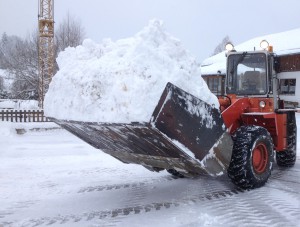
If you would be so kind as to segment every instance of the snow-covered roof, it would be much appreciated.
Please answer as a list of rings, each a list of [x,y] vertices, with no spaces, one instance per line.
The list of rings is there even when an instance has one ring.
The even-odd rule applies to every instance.
[[[260,50],[260,42],[263,40],[267,40],[272,47],[273,45],[273,50],[275,54],[279,55],[285,55],[289,54],[300,53],[300,28],[284,32],[278,33],[257,37],[245,42],[235,46],[235,51],[247,51]],[[226,73],[226,61],[225,50],[223,52],[208,58],[203,61],[201,65],[201,71],[202,75],[216,74],[219,70],[222,74]]]

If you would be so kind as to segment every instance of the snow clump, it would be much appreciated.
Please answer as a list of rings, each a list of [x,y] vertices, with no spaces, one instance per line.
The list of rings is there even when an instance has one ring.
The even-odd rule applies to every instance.
[[[170,82],[210,104],[219,105],[216,97],[209,90],[201,75],[200,68],[195,59],[182,45],[180,41],[167,33],[161,21],[155,19],[150,21],[148,25],[132,37],[113,42],[109,39],[104,40],[99,45],[89,39],[84,40],[83,44],[74,48],[68,48],[59,54],[57,61],[60,69],[53,78],[48,91],[45,97],[44,108],[46,116],[59,119],[100,122],[129,123],[133,121],[148,122],[167,83]]]

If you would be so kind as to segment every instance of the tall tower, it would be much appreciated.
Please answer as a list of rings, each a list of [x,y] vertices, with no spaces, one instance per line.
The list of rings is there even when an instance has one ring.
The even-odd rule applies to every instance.
[[[44,107],[44,98],[45,94],[49,87],[49,83],[50,83],[53,75],[54,67],[54,0],[39,0],[38,20],[39,32],[39,44],[38,48],[39,60],[39,107],[42,108]]]

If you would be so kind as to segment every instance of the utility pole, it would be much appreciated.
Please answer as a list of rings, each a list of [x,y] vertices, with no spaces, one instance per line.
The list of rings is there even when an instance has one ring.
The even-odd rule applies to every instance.
[[[38,52],[39,62],[39,107],[42,108],[44,107],[44,96],[48,89],[53,75],[54,69],[54,0],[39,0],[38,20],[39,34]]]

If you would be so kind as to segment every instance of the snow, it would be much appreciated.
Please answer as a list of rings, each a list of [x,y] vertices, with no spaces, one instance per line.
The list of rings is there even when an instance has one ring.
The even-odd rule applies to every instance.
[[[139,32],[131,37],[115,41],[107,39],[98,44],[89,39],[84,40],[83,44],[74,48],[68,48],[58,56],[57,61],[60,69],[51,82],[49,90],[45,97],[44,108],[46,116],[59,119],[104,122],[117,122],[128,123],[134,121],[149,121],[152,114],[167,83],[170,82],[212,105],[219,106],[217,99],[209,90],[202,78],[199,65],[194,58],[183,46],[179,40],[175,38],[166,31],[162,21],[154,19]]]
[[[0,77],[4,78],[6,74],[6,71],[2,69],[0,69]]]
[[[38,101],[34,100],[22,100],[4,99],[0,99],[0,109],[6,109],[23,110],[35,110],[39,109],[38,105]]]
[[[260,45],[261,40],[267,40],[272,47],[273,45],[273,50],[275,54],[279,55],[283,55],[296,53],[300,53],[300,41],[298,38],[300,35],[300,28],[284,32],[278,33],[257,37],[245,42],[235,46],[235,51],[246,51],[261,50]],[[225,51],[218,54],[208,58],[203,61],[201,65],[201,69],[202,75],[217,74],[218,71],[223,74],[227,73],[226,72],[226,60]]]
[[[103,226],[154,226],[161,227],[170,226],[174,227],[189,226],[268,226],[275,227],[284,225],[289,226],[299,226],[300,208],[299,180],[300,176],[300,150],[298,146],[296,165],[292,168],[282,169],[275,165],[271,177],[266,185],[259,189],[247,191],[238,191],[226,176],[217,179],[205,176],[194,179],[182,178],[177,179],[170,176],[167,172],[153,173],[140,166],[131,164],[127,165],[96,149],[83,142],[63,129],[53,129],[53,123],[22,123],[0,122],[0,156],[1,160],[0,171],[0,226]],[[15,129],[21,127],[28,129],[24,135],[17,135]],[[300,114],[297,114],[297,125],[299,131],[300,119]],[[38,127],[51,130],[29,130]],[[299,132],[297,138],[298,145],[300,140]]]
[[[255,190],[245,191],[238,190],[226,176],[215,178],[204,176],[194,179],[176,179],[165,171],[158,173],[150,172],[141,166],[132,164],[127,165],[85,143],[53,123],[22,123],[0,122],[0,202],[0,226],[169,226],[299,226],[300,216],[300,196],[299,192],[300,166],[300,149],[298,145],[296,165],[292,168],[282,169],[275,165],[270,179],[264,187]],[[132,37],[114,42],[108,39],[99,44],[87,39],[79,47],[67,49],[59,55],[58,62],[60,69],[52,81],[44,103],[46,115],[60,119],[87,121],[114,122],[149,121],[153,111],[167,82],[171,82],[212,105],[218,106],[217,99],[208,89],[200,74],[200,70],[196,61],[177,39],[166,32],[161,21],[153,19],[146,27]],[[267,39],[277,52],[286,53],[287,48],[292,49],[290,45],[296,45],[298,41],[276,46],[272,43],[271,36],[262,37]],[[219,63],[217,58],[224,59],[224,52],[218,56],[210,58],[205,64]],[[295,30],[286,37],[298,37],[299,30]],[[297,114],[297,125],[299,130],[300,114]],[[23,129],[24,134],[17,134],[18,129]],[[297,134],[297,142],[299,145],[300,133]],[[194,156],[185,149],[187,155]]]
[[[1,69],[0,70],[0,81],[2,77],[3,81],[3,90],[6,91],[10,91],[13,83],[13,81],[12,77],[7,70]]]

